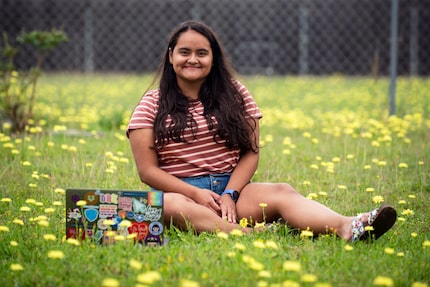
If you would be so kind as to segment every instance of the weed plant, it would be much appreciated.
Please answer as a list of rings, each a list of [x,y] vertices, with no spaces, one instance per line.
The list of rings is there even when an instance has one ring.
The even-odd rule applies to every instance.
[[[155,248],[136,246],[126,240],[107,247],[96,246],[90,241],[65,240],[65,221],[64,190],[71,187],[117,189],[148,189],[146,185],[140,183],[124,131],[131,112],[152,79],[152,75],[96,75],[54,74],[42,76],[39,83],[38,100],[34,110],[36,120],[19,136],[11,134],[6,123],[0,129],[0,286],[271,286],[429,286],[430,280],[430,182],[430,79],[400,78],[397,85],[397,116],[388,116],[388,80],[344,77],[242,77],[264,114],[261,125],[261,161],[253,181],[288,182],[304,195],[320,202],[345,215],[353,215],[373,209],[384,203],[391,204],[397,209],[399,217],[393,229],[375,242],[353,244],[331,235],[314,236],[309,230],[293,230],[277,223],[272,230],[245,235],[238,232],[195,235],[192,231],[182,232],[167,225],[165,234],[171,239],[167,246]]]

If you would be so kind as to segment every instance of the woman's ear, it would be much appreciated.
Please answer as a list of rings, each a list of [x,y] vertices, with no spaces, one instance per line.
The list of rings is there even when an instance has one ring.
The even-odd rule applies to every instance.
[[[170,46],[168,49],[169,59],[170,64],[172,64],[173,60],[172,58],[173,50]]]

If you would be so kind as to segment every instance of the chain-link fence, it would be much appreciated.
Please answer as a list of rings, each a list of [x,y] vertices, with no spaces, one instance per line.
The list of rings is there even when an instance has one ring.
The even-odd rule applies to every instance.
[[[12,41],[21,31],[64,29],[70,40],[67,44],[63,44],[48,57],[44,68],[50,70],[109,71],[144,72],[154,71],[157,67],[169,33],[179,22],[189,19],[197,19],[206,22],[219,34],[237,70],[243,74],[330,74],[337,73],[353,75],[389,74],[390,58],[390,14],[391,0],[193,0],[0,0],[0,29],[7,33]],[[430,0],[400,0],[398,18],[398,73],[404,75],[430,75]],[[18,66],[25,67],[34,61],[32,51],[23,50],[17,59]]]

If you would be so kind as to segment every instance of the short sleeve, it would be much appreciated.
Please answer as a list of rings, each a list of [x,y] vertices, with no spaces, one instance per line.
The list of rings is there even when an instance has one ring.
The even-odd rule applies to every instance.
[[[130,130],[141,129],[152,129],[154,124],[155,117],[158,110],[159,90],[151,90],[146,93],[141,99],[138,104],[135,108],[131,116],[126,132],[128,138]]]
[[[253,118],[256,119],[261,119],[263,116],[257,104],[248,90],[243,84],[238,81],[234,81],[234,84],[243,98],[246,112]]]

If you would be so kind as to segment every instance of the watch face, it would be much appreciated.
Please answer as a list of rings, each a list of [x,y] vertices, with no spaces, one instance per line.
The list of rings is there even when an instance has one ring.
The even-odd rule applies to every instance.
[[[236,201],[237,201],[239,197],[239,193],[236,191],[234,191],[232,195],[233,196],[233,200]]]

